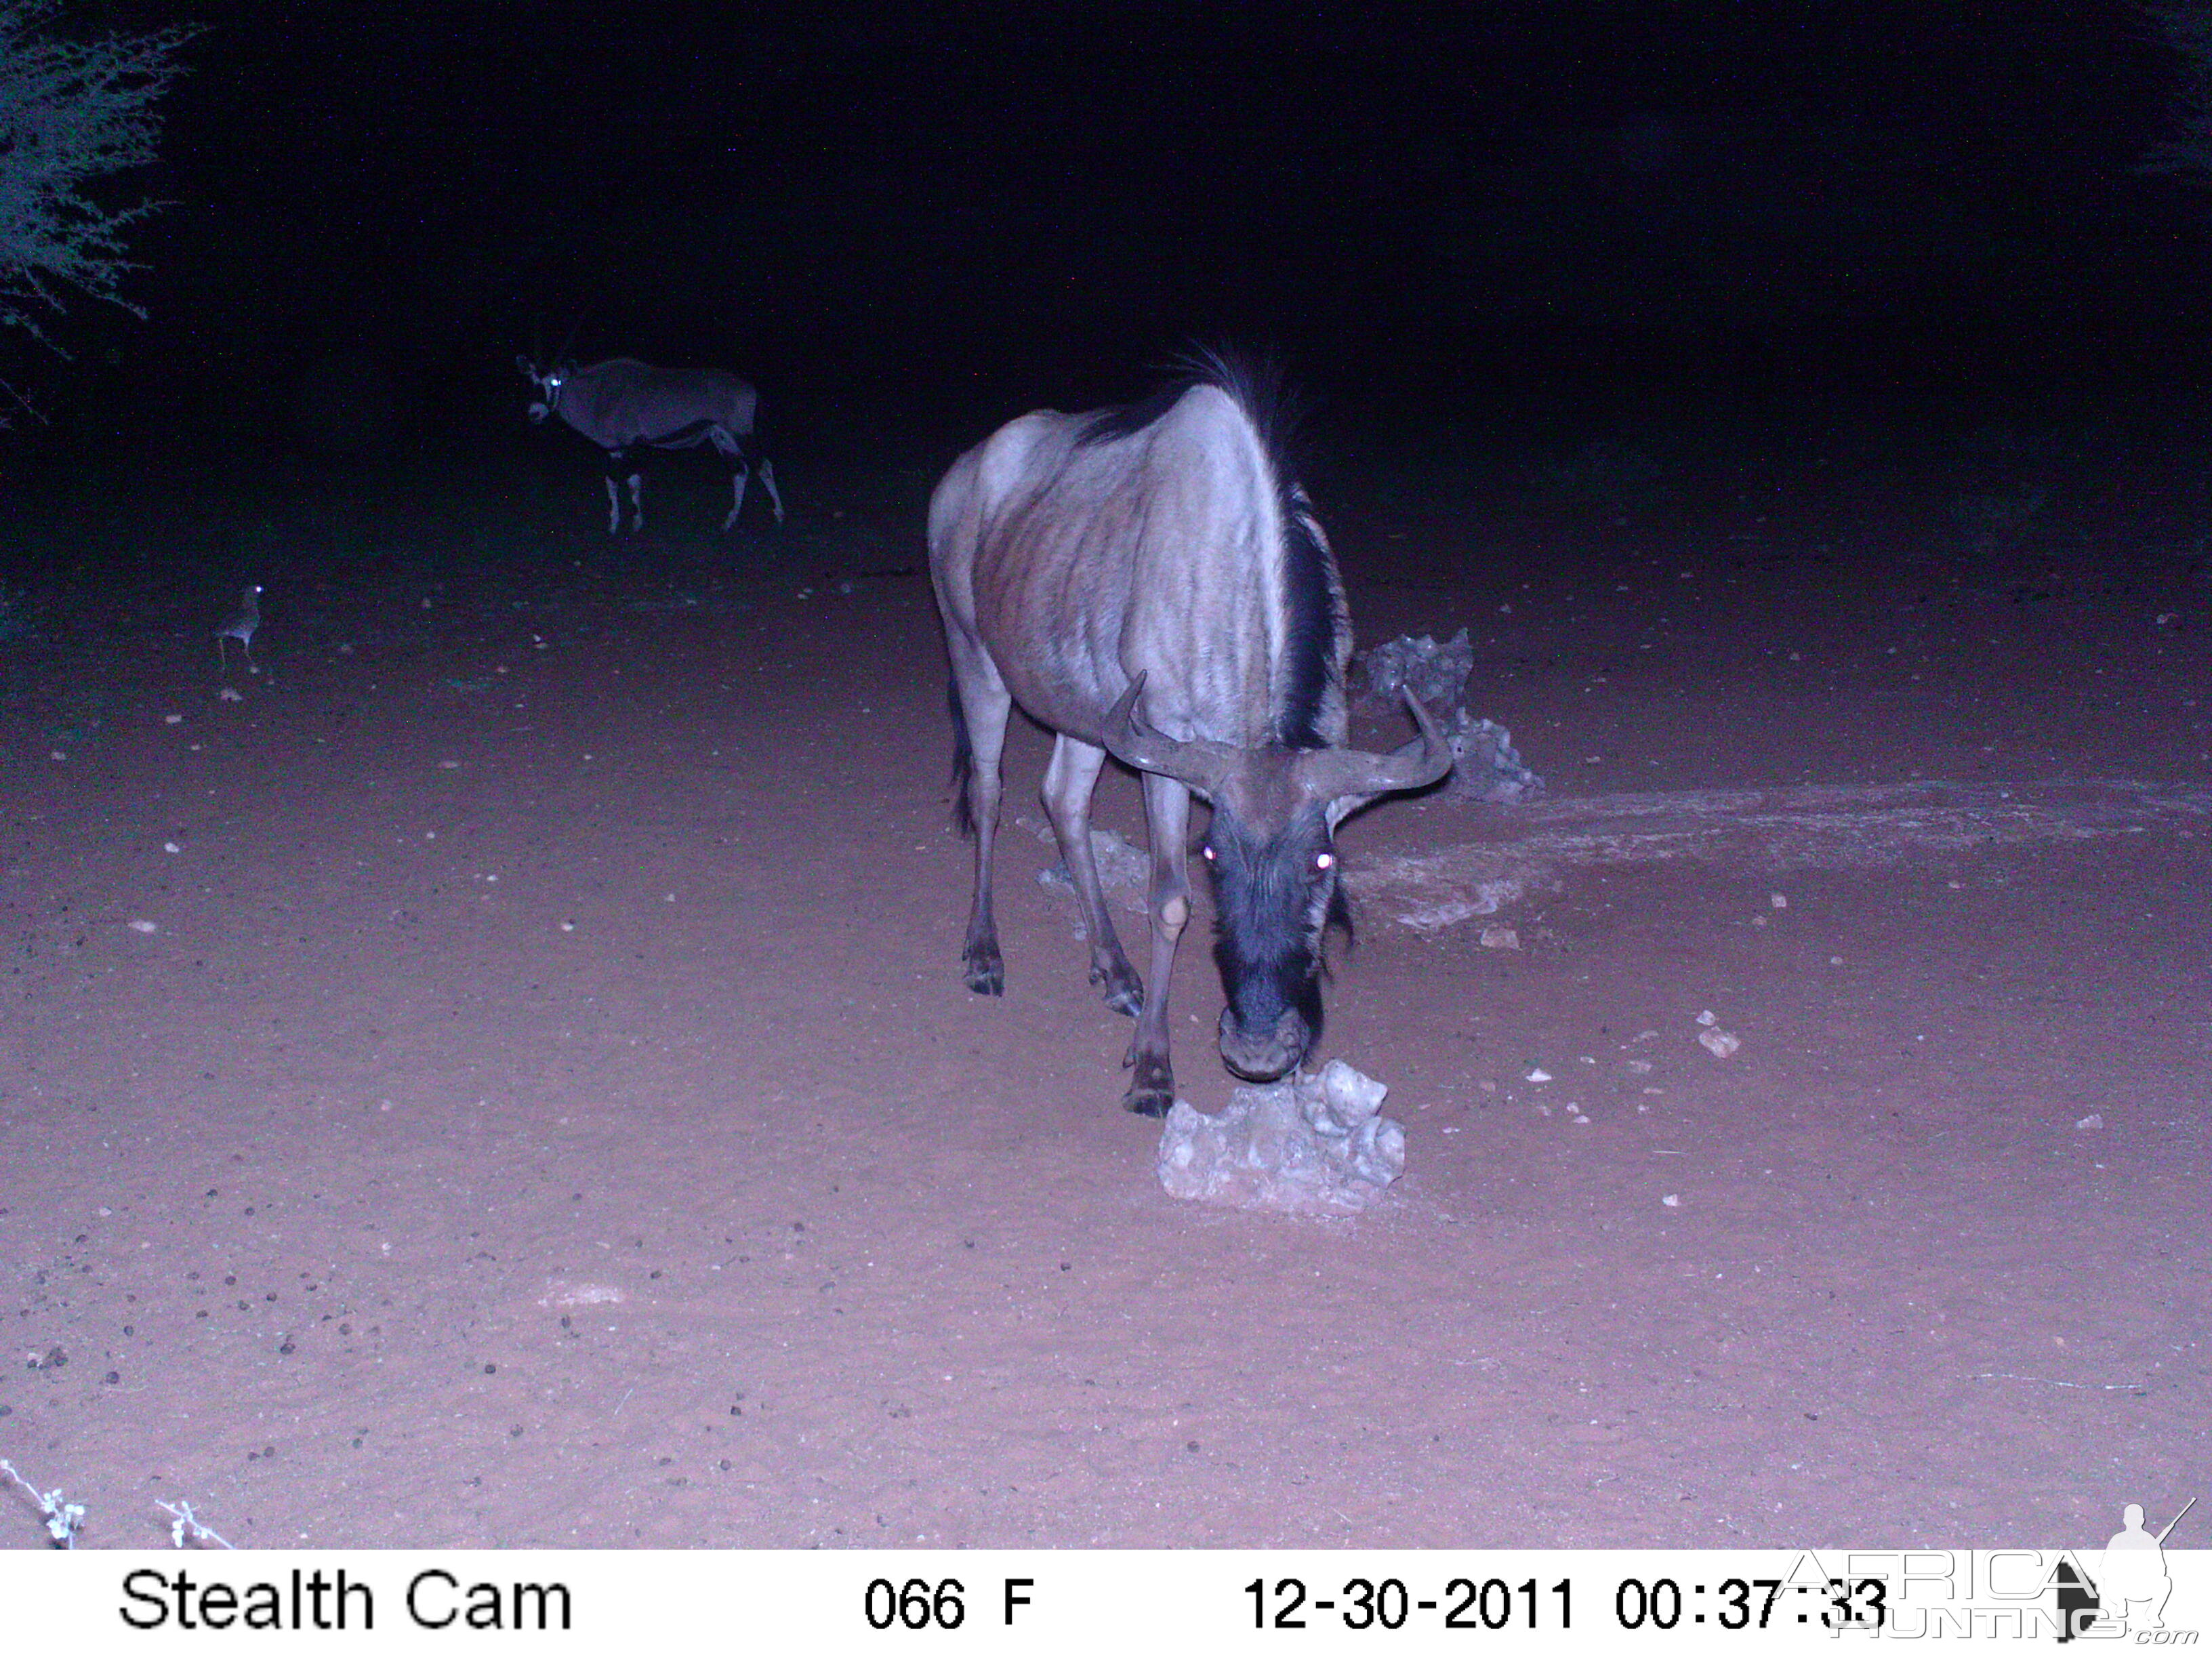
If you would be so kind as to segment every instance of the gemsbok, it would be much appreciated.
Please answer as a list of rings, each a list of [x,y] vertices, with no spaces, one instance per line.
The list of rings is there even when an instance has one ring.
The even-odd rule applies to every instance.
[[[632,533],[643,532],[642,476],[647,451],[693,448],[708,441],[732,464],[733,502],[720,527],[726,532],[736,523],[755,461],[779,524],[786,516],[770,462],[757,453],[755,436],[759,397],[751,384],[719,369],[666,369],[623,357],[580,368],[560,366],[544,370],[520,355],[516,362],[538,391],[526,413],[534,424],[556,416],[605,453],[611,535],[618,533],[622,524],[617,481],[627,478],[633,511]]]

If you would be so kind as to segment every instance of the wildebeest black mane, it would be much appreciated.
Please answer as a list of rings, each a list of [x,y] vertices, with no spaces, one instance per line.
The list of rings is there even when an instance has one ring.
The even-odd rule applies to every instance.
[[[1078,447],[1087,447],[1135,435],[1164,416],[1191,386],[1200,383],[1217,384],[1212,377],[1194,370],[1182,370],[1145,396],[1125,404],[1108,407],[1092,413],[1085,422],[1077,438]]]
[[[1317,726],[1325,699],[1338,678],[1336,586],[1329,554],[1290,457],[1297,411],[1276,362],[1226,351],[1199,349],[1184,359],[1164,384],[1143,398],[1099,411],[1086,421],[1076,441],[1083,447],[1134,436],[1163,417],[1195,385],[1211,385],[1229,394],[1253,422],[1274,476],[1285,536],[1285,584],[1288,625],[1285,649],[1287,670],[1282,702],[1273,720],[1278,740],[1291,750],[1327,746]]]

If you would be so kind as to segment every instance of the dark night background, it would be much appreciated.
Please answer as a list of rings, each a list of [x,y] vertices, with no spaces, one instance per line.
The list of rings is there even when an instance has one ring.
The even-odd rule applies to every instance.
[[[2177,64],[2153,22],[2127,3],[1355,6],[349,7],[204,3],[185,9],[120,3],[70,22],[127,31],[198,22],[147,192],[175,203],[137,240],[143,325],[80,304],[68,325],[76,362],[29,364],[56,419],[36,447],[418,459],[522,445],[513,355],[580,326],[573,353],[728,364],[763,386],[777,454],[939,459],[1023,407],[1079,406],[1140,389],[1147,369],[1194,337],[1272,347],[1309,395],[1327,451],[1519,442],[1551,423],[1686,425],[1753,444],[1820,441],[1840,428],[1926,428],[2027,398],[2059,420],[2188,417],[2201,368],[2199,192],[2139,166],[2169,125]]]

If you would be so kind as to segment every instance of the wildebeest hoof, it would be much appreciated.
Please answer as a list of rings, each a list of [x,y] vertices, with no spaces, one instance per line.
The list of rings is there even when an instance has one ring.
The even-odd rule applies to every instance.
[[[1124,963],[1114,968],[1094,965],[1089,974],[1091,984],[1103,987],[1104,1000],[1109,1009],[1133,1018],[1143,1011],[1144,988],[1140,978]]]
[[[964,981],[971,992],[1000,997],[1004,993],[1004,974],[1002,960],[994,957],[985,961],[969,957],[965,965]]]
[[[1171,1069],[1164,1054],[1138,1054],[1133,1051],[1134,1077],[1122,1100],[1125,1109],[1141,1116],[1164,1118],[1174,1104],[1174,1085]]]
[[[1123,1097],[1122,1104],[1126,1110],[1140,1116],[1153,1119],[1164,1119],[1170,1110],[1174,1099],[1172,1084],[1146,1084],[1139,1082],[1132,1085]]]

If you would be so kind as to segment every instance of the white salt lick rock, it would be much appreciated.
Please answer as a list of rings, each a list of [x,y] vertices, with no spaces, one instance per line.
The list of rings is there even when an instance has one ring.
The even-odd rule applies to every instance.
[[[1353,1215],[1369,1207],[1404,1170],[1405,1142],[1403,1126],[1378,1114],[1388,1088],[1341,1060],[1333,1060],[1314,1076],[1298,1076],[1272,1085],[1238,1087],[1223,1113],[1212,1117],[1178,1100],[1170,1110],[1158,1151],[1157,1166],[1163,1188],[1172,1196],[1290,1213]]]

